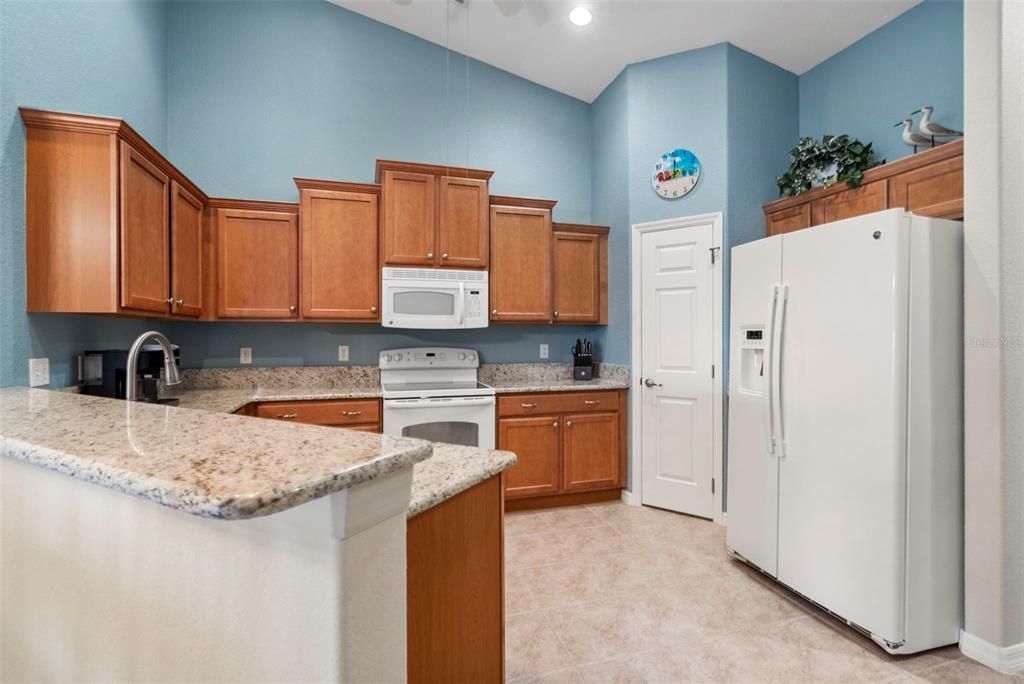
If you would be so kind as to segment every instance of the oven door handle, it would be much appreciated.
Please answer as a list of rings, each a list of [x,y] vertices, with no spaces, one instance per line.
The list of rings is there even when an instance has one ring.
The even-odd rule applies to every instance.
[[[480,397],[463,397],[428,399],[385,399],[383,403],[386,409],[442,408],[472,406],[486,406],[495,404],[495,398],[491,396],[484,396]]]

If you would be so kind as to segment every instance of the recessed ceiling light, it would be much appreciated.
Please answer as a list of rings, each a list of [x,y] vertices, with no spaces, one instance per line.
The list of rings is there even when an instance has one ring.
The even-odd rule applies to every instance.
[[[589,24],[592,19],[592,15],[590,11],[583,7],[575,7],[569,14],[569,18],[572,23],[578,26],[584,26]]]

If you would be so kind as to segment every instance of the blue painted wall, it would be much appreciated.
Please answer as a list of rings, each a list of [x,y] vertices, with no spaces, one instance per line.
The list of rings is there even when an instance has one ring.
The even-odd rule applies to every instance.
[[[171,159],[212,196],[296,200],[294,175],[372,182],[377,157],[495,169],[491,193],[556,198],[555,220],[589,222],[591,213],[591,106],[458,54],[448,57],[444,48],[325,2],[264,2],[188,3],[171,3],[168,24],[168,145]],[[252,346],[254,365],[337,363],[337,344],[349,344],[353,364],[375,362],[380,349],[419,343],[441,343],[479,347],[486,361],[538,360],[538,343],[549,343],[553,359],[567,359],[570,344],[577,336],[604,337],[604,328],[567,328],[547,326],[500,326],[478,331],[401,335],[374,326],[217,324],[175,326],[185,366],[236,366],[239,346]]]
[[[923,105],[935,105],[935,119],[950,128],[963,129],[963,6],[961,0],[926,0],[801,76],[799,80],[800,100],[799,129],[801,136],[848,133],[874,145],[879,154],[890,161],[911,154],[913,150],[901,142],[899,129],[892,126]]]
[[[593,144],[592,153],[593,168],[592,179],[592,218],[595,223],[610,226],[609,243],[609,324],[603,335],[604,358],[607,362],[629,364],[629,348],[630,322],[629,316],[630,294],[629,233],[630,229],[629,202],[629,133],[628,129],[629,73],[627,68],[600,94],[591,107]]]
[[[76,316],[25,314],[24,131],[16,108],[22,106],[125,117],[161,151],[166,145],[166,76],[165,5],[160,2],[49,2],[6,0],[0,3],[0,126],[2,158],[0,162],[0,386],[28,384],[28,358],[50,357],[51,386],[65,386],[74,379],[70,374],[73,355],[88,347],[122,346],[147,327],[146,322]]]

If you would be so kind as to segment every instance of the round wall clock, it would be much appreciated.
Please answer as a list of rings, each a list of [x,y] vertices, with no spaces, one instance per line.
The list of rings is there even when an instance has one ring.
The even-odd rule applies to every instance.
[[[668,199],[674,199],[682,197],[689,193],[696,185],[700,177],[701,165],[697,157],[689,150],[680,148],[664,154],[656,161],[652,177],[652,186],[657,194]]]

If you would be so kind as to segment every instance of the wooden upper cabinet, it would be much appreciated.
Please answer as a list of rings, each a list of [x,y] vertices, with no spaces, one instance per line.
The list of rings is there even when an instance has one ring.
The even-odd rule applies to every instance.
[[[300,191],[300,252],[301,313],[304,318],[369,321],[379,320],[381,274],[379,269],[378,226],[378,205],[381,187],[373,185],[295,179]]]
[[[887,209],[887,182],[883,180],[864,184],[856,188],[846,189],[811,202],[811,211],[812,225],[818,225]]]
[[[171,312],[176,315],[198,317],[203,313],[203,222],[204,207],[201,201],[176,181],[171,180],[170,242],[171,246],[171,289],[170,294],[172,301]]]
[[[807,202],[766,214],[766,236],[772,236],[807,228],[811,226],[811,203]]]
[[[515,198],[492,198],[490,222],[490,320],[497,321],[546,323],[552,321],[552,229],[551,212],[554,202],[545,200],[524,200],[514,205]]]
[[[954,219],[963,218],[963,141],[959,140],[867,170],[862,183],[858,188],[849,188],[844,182],[825,188],[815,188],[795,196],[783,198],[764,205],[766,235],[770,236],[887,209],[901,208],[918,215]]]
[[[436,247],[435,231],[436,219],[436,177],[431,174],[396,171],[384,171],[381,181],[384,202],[383,233],[383,263],[391,265],[433,266]]]
[[[568,415],[564,417],[563,438],[563,470],[562,487],[564,491],[579,491],[593,489],[603,489],[620,485],[622,480],[620,472],[620,442],[619,433],[620,417],[618,413],[594,413],[586,414]]]
[[[557,416],[538,416],[530,417],[502,418],[498,420],[498,443],[501,449],[516,452],[518,462],[505,472],[505,495],[509,498],[554,494],[560,490],[560,460],[561,418]]]
[[[607,323],[607,272],[608,254],[607,245],[608,227],[555,223],[553,237],[553,318],[556,323]]]
[[[121,275],[120,292],[121,306],[126,309],[162,313],[169,311],[169,271],[168,204],[170,179],[167,174],[126,142],[121,142],[120,200],[121,227],[120,232]]]
[[[297,317],[298,309],[298,233],[297,206],[283,203],[211,200],[216,228],[217,276],[217,316],[224,318],[285,319]]]
[[[487,180],[449,177],[440,177],[440,219],[438,235],[439,266],[447,268],[486,268],[488,264],[488,220],[489,208],[488,185]]]
[[[197,249],[201,252],[202,215],[207,196],[123,120],[21,108],[20,113],[26,130],[26,259],[27,307],[28,312],[128,314],[162,317],[172,314],[199,315],[188,307],[201,304],[202,274]],[[189,303],[180,310],[171,308],[173,296]]]
[[[453,268],[486,268],[488,261],[488,181],[492,175],[490,171],[405,162],[377,160],[376,177],[381,186],[382,216],[382,241],[381,260],[383,265]]]

